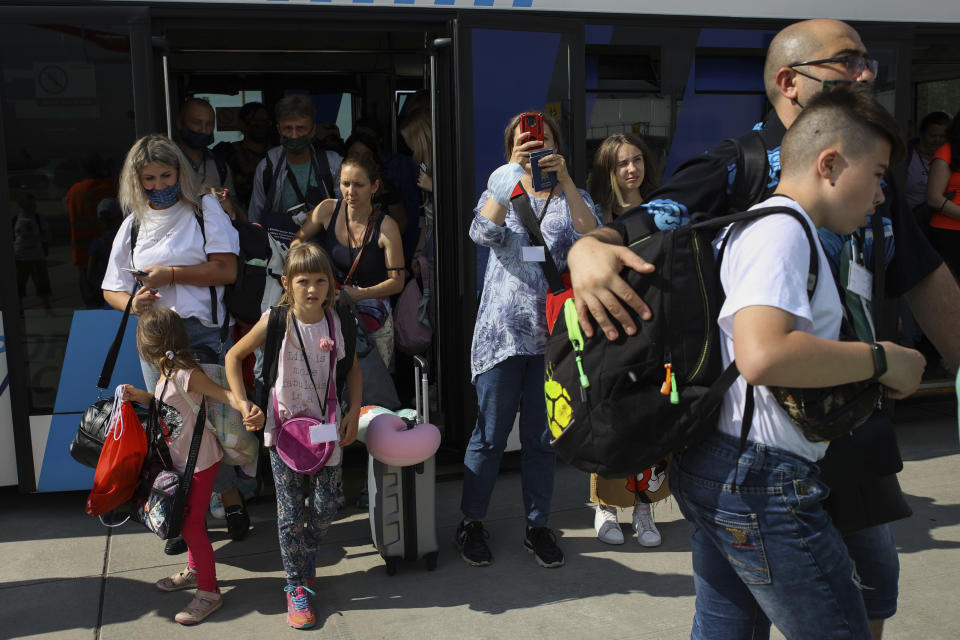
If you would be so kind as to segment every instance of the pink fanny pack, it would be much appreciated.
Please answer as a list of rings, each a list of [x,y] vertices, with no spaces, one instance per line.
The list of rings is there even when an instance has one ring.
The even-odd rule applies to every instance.
[[[275,390],[273,394],[273,405],[276,428],[275,448],[282,461],[293,471],[308,475],[314,474],[323,467],[335,451],[336,441],[315,442],[311,434],[322,429],[323,424],[332,424],[336,428],[338,424],[337,400],[335,382],[336,338],[331,312],[327,310],[326,317],[331,338],[334,342],[330,355],[330,368],[328,380],[326,402],[320,401],[319,392],[314,381],[296,319],[292,320],[308,372],[322,409],[326,407],[327,423],[309,416],[298,416],[280,422],[278,405]]]

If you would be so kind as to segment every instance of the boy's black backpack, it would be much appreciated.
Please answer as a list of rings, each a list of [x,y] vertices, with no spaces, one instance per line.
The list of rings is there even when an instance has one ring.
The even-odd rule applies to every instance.
[[[657,268],[649,275],[626,269],[620,274],[651,309],[653,316],[648,322],[633,314],[639,332],[629,337],[618,325],[619,337],[611,342],[597,329],[591,339],[582,336],[571,299],[567,301],[547,345],[545,393],[552,444],[561,459],[581,469],[608,477],[625,477],[642,472],[666,456],[694,444],[716,429],[717,412],[726,391],[739,375],[734,362],[724,371],[722,367],[717,320],[723,297],[718,274],[725,241],[715,259],[711,243],[720,229],[733,222],[746,221],[777,213],[789,214],[800,222],[810,244],[808,294],[812,296],[818,276],[817,242],[803,216],[789,207],[768,207],[701,221],[663,232],[652,227],[629,248]]]
[[[278,373],[279,354],[286,331],[289,307],[284,305],[270,307],[266,338],[263,346],[262,381],[258,386],[257,405],[267,414],[269,391],[275,383]],[[345,356],[342,361],[346,365],[336,367],[336,379],[337,397],[342,398],[347,375],[350,370],[356,353],[357,321],[347,305],[337,304],[335,310],[340,320]]]

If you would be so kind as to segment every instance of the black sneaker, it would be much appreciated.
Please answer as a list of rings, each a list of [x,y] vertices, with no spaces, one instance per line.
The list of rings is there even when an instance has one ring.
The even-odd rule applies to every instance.
[[[177,536],[177,537],[170,539],[165,542],[164,551],[166,555],[178,555],[187,551],[187,544],[181,536]]]
[[[523,543],[525,549],[534,555],[539,565],[546,568],[555,568],[563,566],[565,561],[563,552],[556,543],[556,535],[549,527],[532,527],[528,526]]]
[[[243,504],[232,505],[225,508],[225,514],[228,536],[235,541],[242,540],[248,533],[250,522],[249,516],[243,505]]]
[[[492,561],[492,554],[486,541],[489,536],[481,521],[461,521],[456,533],[456,543],[461,556],[466,563],[472,566],[489,566]]]

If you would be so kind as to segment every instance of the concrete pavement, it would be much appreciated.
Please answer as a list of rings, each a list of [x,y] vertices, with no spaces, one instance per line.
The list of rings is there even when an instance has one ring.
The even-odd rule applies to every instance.
[[[596,542],[587,497],[587,476],[568,466],[559,466],[551,525],[559,530],[568,565],[558,570],[541,569],[521,547],[523,521],[518,472],[502,473],[487,521],[495,562],[488,568],[471,568],[460,560],[453,545],[461,485],[459,477],[437,483],[441,548],[438,570],[428,573],[423,563],[403,563],[397,575],[389,578],[371,540],[366,512],[350,506],[339,513],[323,548],[317,584],[318,627],[305,633],[327,638],[423,640],[427,638],[587,638],[687,639],[695,601],[686,526],[671,499],[656,506],[655,515],[665,543],[657,549],[642,549],[633,538],[618,548]],[[299,633],[287,627],[273,503],[267,499],[250,505],[255,527],[247,539],[234,543],[226,537],[223,521],[210,520],[225,606],[194,630],[173,623],[173,617],[189,600],[190,592],[164,594],[155,590],[152,582],[181,568],[186,558],[164,556],[159,540],[133,523],[110,532],[82,512],[84,494],[0,495],[0,638],[111,639],[165,639],[192,636],[238,639],[289,636]],[[901,552],[900,613],[888,623],[885,639],[960,638],[960,610],[955,596],[960,586],[960,456],[954,407],[949,403],[926,403],[898,407],[898,432],[905,461],[901,481],[915,515],[893,525]]]

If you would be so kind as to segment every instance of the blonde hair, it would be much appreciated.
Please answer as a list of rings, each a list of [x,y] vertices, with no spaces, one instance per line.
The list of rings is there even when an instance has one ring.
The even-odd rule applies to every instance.
[[[155,163],[177,170],[180,188],[179,199],[193,209],[199,209],[200,184],[192,167],[176,143],[165,136],[158,134],[151,134],[141,138],[134,143],[126,156],[120,176],[119,199],[122,209],[142,218],[150,209],[149,202],[140,180],[140,173],[146,165]]]
[[[411,150],[414,158],[417,162],[426,165],[428,174],[432,172],[432,137],[430,117],[429,113],[423,110],[419,110],[410,114],[400,125],[400,133],[406,143]]]
[[[292,246],[289,250],[284,261],[283,273],[286,280],[286,285],[284,293],[278,304],[293,307],[293,298],[289,292],[292,281],[297,275],[306,274],[321,273],[327,276],[329,284],[327,296],[323,303],[324,308],[333,309],[337,296],[332,262],[326,251],[320,246],[312,242],[305,242]]]
[[[151,363],[166,377],[170,377],[176,370],[198,368],[198,364],[190,346],[190,340],[182,319],[175,311],[165,307],[155,307],[139,317],[137,327],[137,349],[143,359]],[[167,354],[173,354],[172,358]]]

